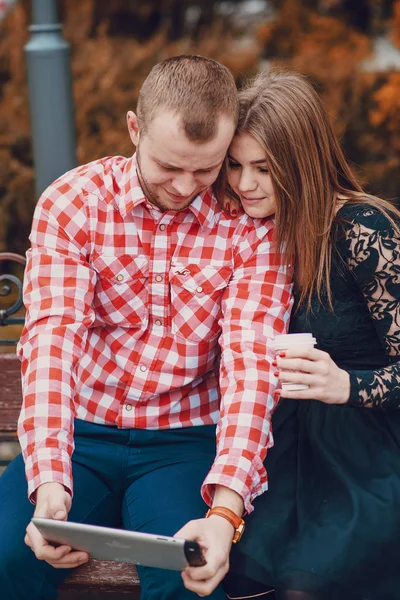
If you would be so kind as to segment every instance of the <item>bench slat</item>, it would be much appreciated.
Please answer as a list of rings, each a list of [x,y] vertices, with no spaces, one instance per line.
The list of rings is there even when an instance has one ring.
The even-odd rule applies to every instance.
[[[0,433],[6,432],[15,433],[22,400],[20,366],[20,362],[15,354],[0,354]]]
[[[62,586],[62,591],[74,591],[78,592],[82,590],[100,589],[103,592],[116,592],[121,593],[130,592],[137,595],[129,596],[133,600],[140,598],[139,582],[135,566],[129,564],[106,561],[99,561],[94,559],[74,570]]]

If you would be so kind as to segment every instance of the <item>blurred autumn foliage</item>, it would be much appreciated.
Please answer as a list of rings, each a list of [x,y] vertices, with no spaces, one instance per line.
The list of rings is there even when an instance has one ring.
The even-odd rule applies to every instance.
[[[217,1],[163,0],[97,2],[93,0],[62,0],[59,4],[64,36],[71,44],[79,164],[102,156],[115,154],[130,155],[133,150],[126,131],[126,111],[134,108],[141,83],[153,65],[168,56],[185,53],[201,54],[221,61],[231,69],[239,84],[243,77],[254,74],[261,65],[272,62],[292,67],[309,75],[323,96],[347,155],[368,190],[390,199],[398,198],[400,179],[400,73],[396,71],[366,72],[360,66],[373,50],[371,32],[378,27],[390,34],[393,43],[400,48],[400,0],[386,1],[381,18],[369,10],[374,1],[365,2],[368,26],[346,10],[345,0],[272,0],[271,5],[275,11],[273,18],[235,19],[235,9],[230,15],[219,12]],[[28,245],[28,234],[35,201],[26,77],[23,48],[29,37],[29,1],[20,0],[0,25],[0,249],[23,253]]]

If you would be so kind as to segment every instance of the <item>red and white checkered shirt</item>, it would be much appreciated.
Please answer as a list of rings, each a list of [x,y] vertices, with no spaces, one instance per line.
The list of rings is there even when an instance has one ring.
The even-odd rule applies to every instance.
[[[24,402],[19,421],[19,437],[26,465],[29,496],[44,482],[59,482],[72,492],[71,462],[74,418],[124,428],[162,429],[217,424],[217,456],[201,490],[204,498],[210,505],[215,483],[226,486],[242,495],[247,511],[252,511],[251,500],[267,488],[267,476],[262,462],[272,442],[270,418],[275,405],[273,394],[277,381],[271,370],[271,338],[286,331],[292,302],[290,274],[273,248],[273,219],[253,220],[245,215],[233,218],[221,211],[210,189],[200,194],[186,210],[161,212],[145,198],[137,177],[135,158],[107,157],[66,173],[44,192],[35,210],[24,284],[26,322],[18,349],[22,364]]]

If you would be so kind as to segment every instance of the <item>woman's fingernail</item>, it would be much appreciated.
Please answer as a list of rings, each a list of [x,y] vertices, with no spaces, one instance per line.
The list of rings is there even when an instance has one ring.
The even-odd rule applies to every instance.
[[[278,352],[278,357],[281,357],[282,358],[286,357],[286,352],[280,352],[279,354]]]
[[[231,211],[231,215],[233,216],[237,216],[238,212],[236,209],[232,209]]]
[[[277,367],[277,361],[272,361],[272,363],[271,363],[273,367]]]
[[[228,203],[225,204],[225,208],[229,213],[230,209],[230,204]]]
[[[281,392],[281,390],[275,390],[275,394],[276,396],[280,396]]]
[[[273,373],[275,377],[279,377],[279,371],[278,373],[277,371]]]

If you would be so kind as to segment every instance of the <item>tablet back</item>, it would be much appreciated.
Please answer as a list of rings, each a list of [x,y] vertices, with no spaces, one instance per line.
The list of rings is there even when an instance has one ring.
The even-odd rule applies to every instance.
[[[33,517],[32,521],[47,541],[59,544],[67,544],[74,549],[88,552],[91,558],[116,561],[167,569],[182,571],[188,564],[185,555],[185,540],[182,539],[97,526],[78,523]]]

